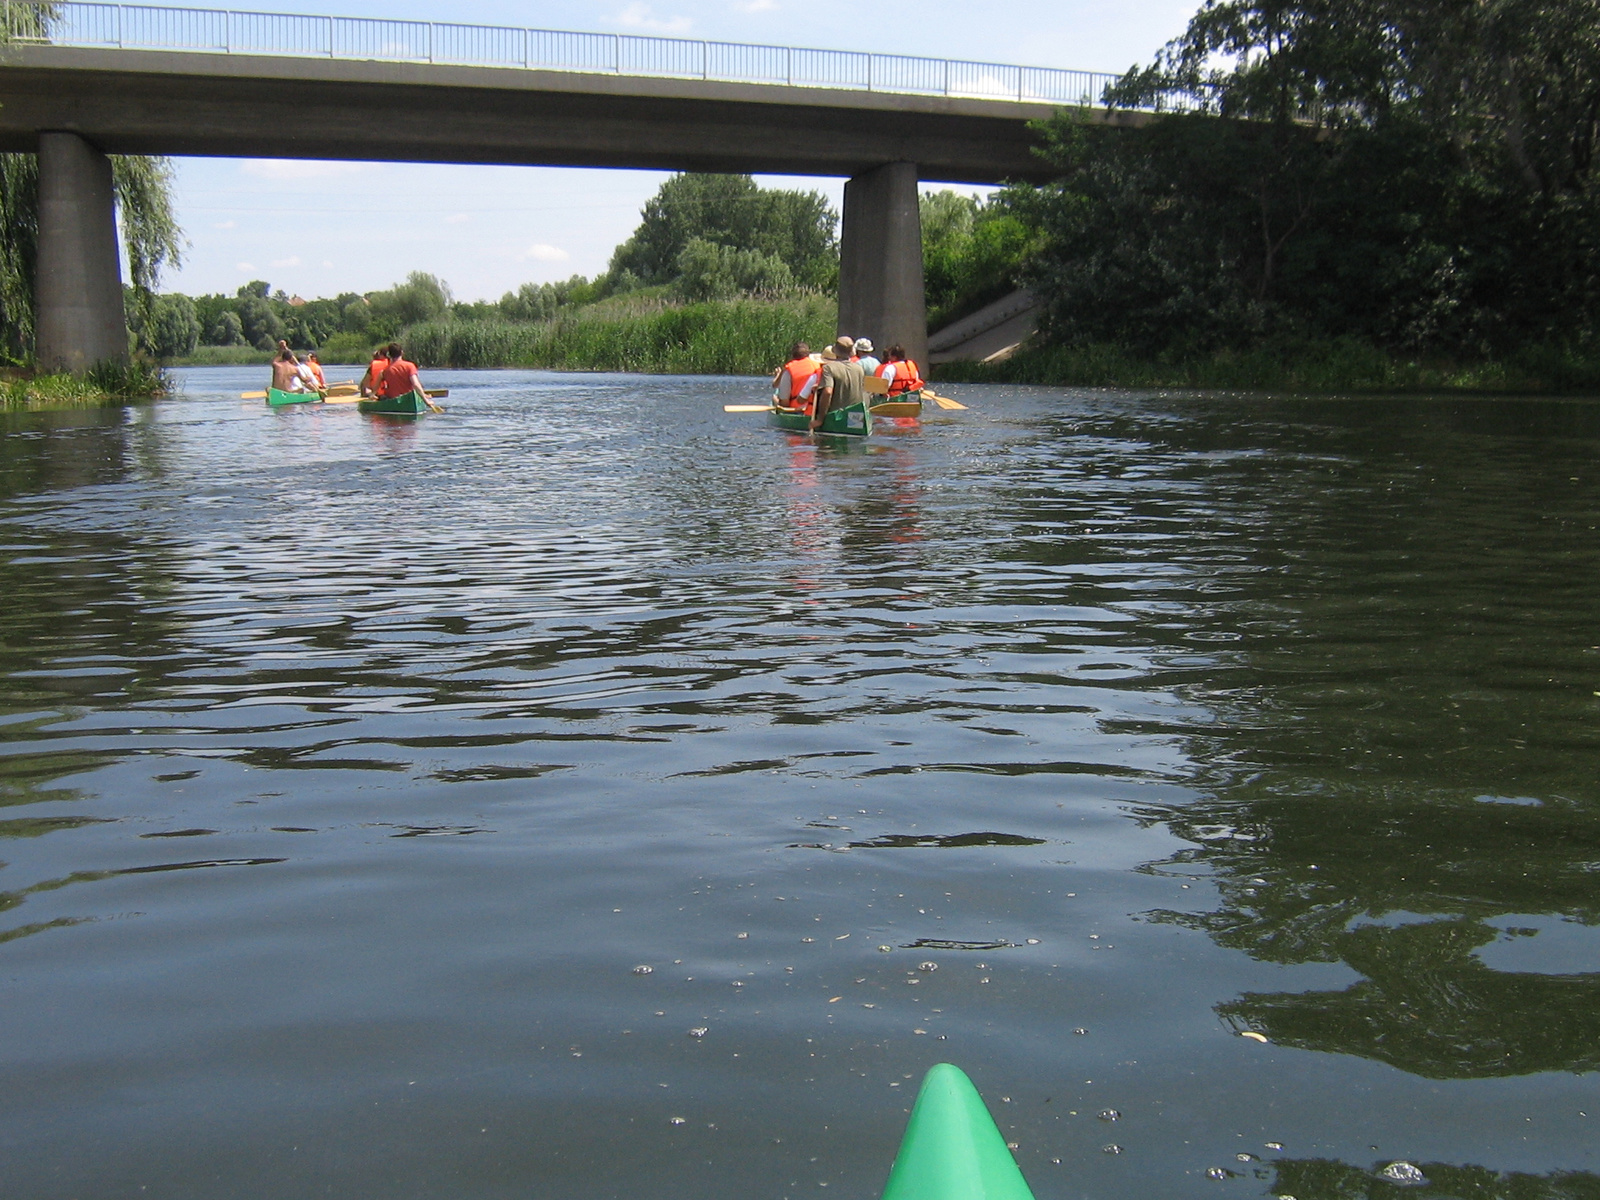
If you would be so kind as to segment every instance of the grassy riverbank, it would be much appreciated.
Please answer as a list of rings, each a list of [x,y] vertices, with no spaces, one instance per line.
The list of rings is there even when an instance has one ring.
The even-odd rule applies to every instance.
[[[999,364],[955,363],[936,368],[936,379],[947,382],[1002,382],[1059,386],[1241,390],[1366,394],[1448,392],[1575,394],[1600,392],[1600,359],[1536,346],[1506,361],[1465,363],[1396,356],[1362,341],[1348,340],[1279,342],[1249,351],[1182,356],[1176,355],[1139,356],[1119,346],[1048,347],[1024,351]]]
[[[820,347],[833,337],[836,303],[821,296],[779,301],[737,301],[676,305],[659,302],[615,302],[587,307],[549,321],[522,323],[499,320],[448,320],[414,325],[405,330],[402,341],[411,357],[425,367],[528,367],[561,370],[620,371],[660,374],[768,375],[792,342],[803,340]]]
[[[0,411],[13,411],[113,406],[165,394],[169,384],[162,369],[142,363],[134,363],[126,366],[102,366],[85,373],[55,373],[40,375],[20,373],[0,379]]]

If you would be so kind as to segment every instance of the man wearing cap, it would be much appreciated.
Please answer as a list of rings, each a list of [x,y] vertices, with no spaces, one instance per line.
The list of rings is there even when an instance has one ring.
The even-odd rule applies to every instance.
[[[865,402],[864,371],[858,362],[851,361],[854,353],[854,342],[849,336],[841,336],[823,351],[822,373],[811,422],[811,430],[817,430],[830,410]]]

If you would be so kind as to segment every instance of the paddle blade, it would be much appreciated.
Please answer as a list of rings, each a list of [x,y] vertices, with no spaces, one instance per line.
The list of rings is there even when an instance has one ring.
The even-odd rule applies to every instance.
[[[449,398],[449,389],[431,389],[424,392],[425,397],[432,398]]]
[[[924,398],[933,400],[941,408],[947,410],[967,410],[968,406],[962,404],[956,401],[924,391]]]
[[[267,395],[266,390],[241,393],[239,399],[248,400],[256,400],[265,399]]]
[[[1033,1200],[1033,1196],[977,1090],[963,1071],[950,1064],[937,1064],[925,1076],[882,1200]]]
[[[733,413],[756,412],[767,412],[771,410],[771,405],[723,405],[723,411]]]

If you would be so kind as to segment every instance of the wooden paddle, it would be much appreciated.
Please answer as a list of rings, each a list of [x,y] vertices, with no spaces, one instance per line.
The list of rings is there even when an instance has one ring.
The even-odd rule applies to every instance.
[[[922,392],[923,398],[931,400],[941,408],[947,410],[967,410],[969,407],[956,401],[935,394],[925,388]]]
[[[758,412],[767,412],[771,411],[772,405],[723,405],[723,411],[733,413]]]

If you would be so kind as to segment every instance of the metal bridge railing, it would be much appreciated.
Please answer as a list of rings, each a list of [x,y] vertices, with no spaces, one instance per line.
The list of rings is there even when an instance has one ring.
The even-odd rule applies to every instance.
[[[793,48],[654,37],[394,20],[197,9],[61,0],[0,0],[0,36],[9,41],[77,47],[181,51],[429,63],[757,83],[1085,106],[1098,105],[1115,74],[808,48]]]

